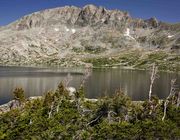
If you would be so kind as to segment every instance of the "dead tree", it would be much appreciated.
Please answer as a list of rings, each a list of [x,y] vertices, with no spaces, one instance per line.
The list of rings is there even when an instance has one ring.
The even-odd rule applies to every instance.
[[[163,113],[164,111],[163,115],[162,120],[163,122],[166,116],[167,108],[167,106],[169,103],[170,98],[175,95],[176,91],[175,85],[176,79],[172,79],[171,82],[171,87],[170,92],[164,103],[164,110]],[[178,97],[179,97],[179,96],[178,95]]]
[[[164,103],[164,110],[163,113],[164,111],[163,115],[162,120],[163,122],[166,116],[167,106],[169,102],[167,99]]]
[[[180,101],[180,90],[178,93],[177,104],[177,109],[179,107]]]
[[[68,87],[69,83],[73,80],[73,78],[69,72],[64,80],[64,86],[67,87]]]
[[[175,83],[176,83],[176,79],[172,79],[171,82],[171,87],[170,91],[169,98],[173,96],[173,94],[174,96],[176,92]]]
[[[158,68],[154,63],[153,66],[150,80],[151,80],[149,92],[149,103],[151,100],[152,94],[152,90],[155,79],[158,77],[157,72],[158,72]]]
[[[92,72],[92,71],[91,67],[86,67],[85,70],[83,78],[81,82],[81,86],[85,86],[84,85],[87,79],[91,76]]]
[[[117,115],[117,113],[113,111],[108,111],[108,122],[111,123],[112,121],[111,115],[113,115],[111,114]]]
[[[48,118],[51,118],[53,112],[54,102],[54,100],[51,105],[50,110],[48,114]]]
[[[59,110],[59,106],[61,105],[62,101],[62,99],[60,99],[57,104],[56,111],[58,114]]]
[[[83,78],[80,85],[79,92],[78,90],[75,94],[75,99],[77,108],[80,113],[81,105],[81,101],[84,100],[84,85],[86,81],[91,75],[92,70],[91,69],[90,67],[86,67],[85,70]]]

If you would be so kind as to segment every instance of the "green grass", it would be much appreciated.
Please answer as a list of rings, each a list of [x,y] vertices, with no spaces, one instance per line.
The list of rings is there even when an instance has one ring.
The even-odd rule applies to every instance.
[[[134,51],[132,52],[121,53],[117,56],[113,57],[110,57],[112,58],[106,57],[97,58],[87,59],[83,61],[87,63],[92,63],[94,67],[103,67],[105,66],[112,67],[116,65],[126,66],[130,66],[139,69],[150,69],[153,63],[157,63],[155,64],[157,65],[159,70],[164,71],[168,71],[179,72],[180,70],[180,56],[163,52],[164,51],[153,52],[143,55],[143,52]]]

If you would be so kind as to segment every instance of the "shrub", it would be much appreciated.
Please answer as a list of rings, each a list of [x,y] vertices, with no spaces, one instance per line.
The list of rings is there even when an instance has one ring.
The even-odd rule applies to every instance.
[[[14,99],[20,101],[21,103],[25,101],[25,94],[23,89],[21,88],[16,88],[13,93],[14,97]]]

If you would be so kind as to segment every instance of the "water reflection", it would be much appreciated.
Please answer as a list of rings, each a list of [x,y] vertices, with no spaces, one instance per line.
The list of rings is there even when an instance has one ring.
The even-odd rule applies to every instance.
[[[68,69],[43,69],[29,68],[7,67],[0,67],[0,104],[2,104],[13,98],[12,97],[12,92],[15,87],[22,87],[25,91],[27,96],[37,96],[42,94],[49,90],[54,90],[57,86],[60,81],[64,80],[67,75],[70,71],[73,78],[74,79],[70,82],[70,86],[74,86],[74,87],[78,88],[82,79],[83,75],[81,74],[81,70],[77,69],[76,70]],[[94,69],[91,76],[85,84],[85,89],[87,94],[86,97],[91,98],[95,98],[100,97],[106,95],[112,95],[116,89],[120,88],[134,100],[143,100],[148,98],[148,93],[150,81],[150,73],[147,71],[134,70],[120,69]],[[163,73],[159,73],[160,78],[156,80],[153,90],[153,94],[157,94],[156,95],[161,98],[165,98],[168,94],[170,89],[170,80],[176,78],[178,86],[180,83],[180,75],[176,74],[165,73],[161,72]]]
[[[148,98],[148,94],[150,82],[150,75],[149,71],[134,70],[118,69],[99,69],[95,71],[94,71],[87,84],[86,85],[87,91],[91,91],[92,92],[88,92],[88,96],[97,97],[102,96],[105,94],[109,95],[110,94],[114,93],[116,89],[122,89],[127,94],[134,100],[143,100]],[[180,75],[176,74],[162,72],[160,73],[159,74],[159,78],[155,81],[153,90],[153,94],[156,94],[159,98],[163,98],[167,96],[169,92],[170,88],[170,81],[175,78],[177,79],[177,83],[179,86],[180,80]]]

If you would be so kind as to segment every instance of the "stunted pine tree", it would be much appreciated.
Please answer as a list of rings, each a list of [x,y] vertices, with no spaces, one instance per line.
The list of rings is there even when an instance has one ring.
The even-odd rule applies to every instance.
[[[60,82],[57,89],[56,88],[55,95],[58,99],[66,97],[65,98],[69,97],[68,96],[68,92],[65,87],[63,83],[64,82]]]
[[[14,99],[19,101],[21,103],[25,101],[25,93],[23,89],[21,88],[17,88],[13,91]]]
[[[52,91],[48,91],[45,96],[43,106],[47,108],[48,110],[48,118],[51,118],[53,109],[55,102],[55,97],[53,92]]]
[[[68,77],[70,76],[67,76],[66,81],[65,79],[65,84],[62,82],[59,83],[58,87],[55,92],[55,98],[54,105],[56,106],[56,110],[57,114],[59,111],[59,107],[63,100],[68,99],[70,99],[69,92],[67,89],[67,85],[69,84],[70,80],[68,80],[69,78]]]
[[[78,91],[75,92],[75,98],[76,104],[78,111],[80,111],[81,101],[83,101],[85,96],[84,87],[81,85]]]
[[[52,91],[48,91],[45,95],[44,102],[43,101],[43,106],[50,107],[52,103],[54,100],[54,93]]]
[[[75,96],[77,99],[81,99],[79,98],[83,99],[85,96],[84,87],[81,85],[79,89],[75,94]]]

